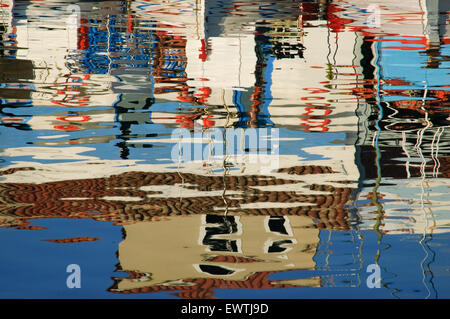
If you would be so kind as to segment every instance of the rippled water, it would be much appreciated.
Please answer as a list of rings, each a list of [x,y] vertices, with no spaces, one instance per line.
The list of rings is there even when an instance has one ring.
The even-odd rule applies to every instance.
[[[75,7],[71,1],[24,1],[0,0],[0,241],[1,298],[450,298],[450,113],[450,51],[449,2],[444,0],[372,1],[234,1],[184,0],[79,2]],[[67,265],[79,264],[81,288],[67,288]],[[372,264],[380,266],[380,288],[369,288]],[[229,151],[228,135],[237,134],[229,153],[215,154],[217,144]],[[179,133],[192,137],[192,149],[181,143]],[[257,136],[259,144],[251,146],[251,136]]]

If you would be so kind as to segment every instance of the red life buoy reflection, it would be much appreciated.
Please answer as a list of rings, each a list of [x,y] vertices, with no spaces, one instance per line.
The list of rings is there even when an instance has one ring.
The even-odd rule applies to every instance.
[[[53,127],[54,129],[58,130],[69,131],[80,130],[80,128],[79,127],[75,125],[70,125],[70,124],[68,125],[57,125]]]

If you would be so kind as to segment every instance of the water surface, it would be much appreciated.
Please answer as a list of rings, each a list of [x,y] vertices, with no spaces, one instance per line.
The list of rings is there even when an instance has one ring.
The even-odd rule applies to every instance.
[[[443,0],[317,1],[94,1],[74,3],[67,1],[22,1],[0,0],[0,239],[1,298],[450,298],[450,156],[450,61],[449,3]],[[66,266],[77,263],[81,270],[81,288],[68,288]],[[380,266],[380,288],[370,288],[368,267],[374,264]],[[180,132],[191,138],[191,144],[178,144]],[[251,136],[258,137],[258,145],[250,144]],[[236,133],[231,145],[226,137]]]

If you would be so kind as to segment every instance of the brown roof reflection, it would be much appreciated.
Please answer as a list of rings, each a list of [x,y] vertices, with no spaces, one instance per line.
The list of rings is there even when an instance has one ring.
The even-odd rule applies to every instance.
[[[228,214],[253,215],[306,215],[315,219],[318,228],[349,229],[346,218],[347,210],[344,205],[348,202],[353,189],[349,187],[334,187],[322,185],[311,185],[310,189],[326,192],[319,194],[303,194],[292,191],[267,191],[254,188],[252,186],[265,186],[295,184],[297,180],[258,175],[232,176],[207,176],[185,173],[130,172],[103,178],[58,181],[39,184],[23,183],[2,183],[0,187],[0,225],[27,226],[26,219],[50,217],[89,218],[96,220],[111,221],[117,224],[128,224],[163,216],[214,213],[221,214],[229,209]],[[199,197],[166,197],[158,191],[144,190],[143,186],[166,185],[175,185],[199,191]],[[332,173],[330,168],[313,166],[304,168],[294,167],[286,169],[286,173],[304,174],[319,172]],[[223,196],[205,196],[204,191],[216,191],[225,189],[235,193]],[[272,204],[265,208],[259,206],[251,207],[255,203],[288,203],[288,207],[277,207]],[[7,216],[11,217],[6,221],[1,218]],[[299,186],[299,192],[303,187]],[[236,191],[242,193],[236,195]],[[10,221],[13,216],[14,222]]]
[[[187,299],[215,299],[214,294],[214,289],[265,289],[288,288],[296,288],[303,287],[320,286],[320,277],[309,278],[304,280],[305,284],[303,286],[298,284],[280,283],[271,280],[267,278],[270,275],[278,272],[259,272],[249,276],[247,280],[243,281],[237,281],[212,278],[198,278],[184,279],[182,283],[190,283],[194,285],[167,285],[149,286],[120,291],[120,293],[126,294],[135,293],[152,293],[166,291],[175,291],[171,295]],[[117,282],[107,290],[110,292],[116,292],[116,288]]]

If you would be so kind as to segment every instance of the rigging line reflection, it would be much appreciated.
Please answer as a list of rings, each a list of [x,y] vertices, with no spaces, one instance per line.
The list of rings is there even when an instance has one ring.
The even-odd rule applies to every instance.
[[[181,186],[179,190],[179,201],[180,209],[182,206],[182,199],[183,199],[182,195],[182,191],[184,184],[184,178],[182,174],[181,173],[181,161],[184,155],[182,150],[182,146],[180,141],[178,144],[178,154],[177,173],[181,180]],[[184,137],[180,137],[183,138],[184,140]]]
[[[222,101],[227,111],[226,120],[224,127],[223,133],[222,134],[222,138],[224,145],[225,153],[224,158],[222,163],[223,173],[223,180],[222,178],[223,185],[223,189],[222,198],[225,205],[224,217],[228,215],[229,204],[226,198],[226,192],[227,188],[226,181],[226,177],[229,172],[229,165],[227,165],[228,153],[228,146],[227,142],[228,138],[227,133],[229,126],[229,120],[230,112],[228,109],[225,99],[225,92],[223,88],[222,90]]]
[[[408,151],[407,152],[406,141],[406,131],[403,131],[401,132],[402,136],[402,149],[406,155],[407,157],[406,164],[405,162],[406,177],[408,180],[411,176],[410,169],[410,161],[411,157]]]
[[[359,262],[359,270],[363,269],[364,262],[363,251],[364,237],[362,234],[358,223],[354,223],[354,228],[357,236],[356,240],[360,241],[359,242],[358,249],[358,254],[356,257]],[[354,73],[358,75],[356,75],[356,82],[359,82],[360,78],[356,68],[356,63],[357,56],[356,52],[357,44],[359,40],[358,35],[355,31],[355,36],[352,54],[353,54],[352,64]],[[360,219],[357,206],[359,190],[354,192],[352,197],[353,201],[353,205],[356,209],[355,210],[355,215],[352,214],[355,222]],[[358,117],[358,110],[360,106],[360,98],[361,97],[357,96],[357,106],[354,111],[356,117]],[[357,136],[358,136],[355,140],[354,145],[356,150],[358,142],[359,137],[359,131]],[[362,285],[361,284],[361,279],[358,273],[358,286]],[[353,232],[351,231],[352,238],[355,242],[355,238]],[[359,125],[357,129],[359,130]]]
[[[331,244],[331,240],[332,232],[330,229],[328,232],[328,236],[326,246],[326,251],[327,253],[325,261],[325,270],[326,268],[328,270],[332,268],[329,265],[329,260],[333,252],[330,248]]]
[[[364,205],[359,206],[361,202],[360,199],[364,185],[363,174],[364,171],[362,167],[359,169],[360,173],[360,178],[358,182],[358,187],[355,191],[353,201],[354,199],[353,205],[355,209],[356,218],[355,219],[354,227],[358,235],[358,239],[360,240],[359,250],[360,262],[360,267],[362,270],[364,263],[364,259],[363,248],[365,237],[361,231],[361,222],[363,218],[361,214],[364,208]],[[365,113],[365,110],[359,111],[363,105],[366,109],[368,103],[361,103],[359,96],[357,94],[357,106],[355,109],[355,114],[358,119],[358,123],[362,124],[357,126],[357,137],[354,144],[357,151],[357,146],[363,145],[365,144],[365,140],[369,134],[369,129],[363,117]],[[367,78],[364,72],[368,65],[364,63],[364,54],[362,48],[361,49],[363,57],[360,61],[361,65],[363,69],[363,77],[362,82]],[[357,156],[361,156],[360,151],[355,154],[355,161],[358,163]],[[358,38],[358,33],[355,33],[355,46]],[[355,47],[353,51],[354,59],[356,58]],[[364,134],[360,134],[360,130],[364,130]],[[355,60],[351,63],[356,66]],[[373,73],[370,75],[373,76]]]
[[[434,148],[434,153],[435,165],[433,168],[433,177],[438,178],[440,165],[440,161],[438,157],[439,153],[439,147],[440,139],[444,131],[444,127],[439,127],[433,137],[433,142],[436,140]]]
[[[435,252],[429,247],[429,242],[432,238],[432,234],[435,227],[436,227],[436,223],[433,216],[433,221],[434,225],[430,227],[430,232],[428,235],[429,227],[429,222],[427,214],[425,207],[425,198],[424,200],[425,192],[425,182],[426,174],[425,170],[426,160],[423,154],[421,147],[424,134],[426,130],[433,125],[429,119],[428,113],[424,106],[428,90],[427,86],[425,83],[424,92],[421,109],[425,112],[425,120],[427,124],[423,129],[419,130],[417,136],[416,149],[422,161],[420,170],[421,174],[421,195],[420,199],[421,203],[421,210],[423,211],[425,226],[423,234],[419,242],[425,252],[425,256],[421,262],[420,266],[423,276],[422,281],[428,293],[428,295],[424,298],[427,299],[431,296],[431,291],[426,282],[427,274],[431,275],[429,281],[434,293],[435,297],[437,297],[437,293],[433,281],[433,274],[430,267],[431,263],[434,259]],[[432,254],[432,260],[425,264],[429,257],[429,250]]]
[[[424,186],[425,172],[421,169],[422,178],[421,185],[421,208],[423,212],[425,223],[423,234],[421,239],[419,242],[423,249],[425,253],[425,255],[422,261],[421,262],[420,266],[422,273],[423,279],[422,277],[422,282],[428,292],[428,295],[424,298],[427,299],[430,297],[431,293],[430,288],[429,290],[428,286],[425,281],[426,279],[426,273],[427,273],[424,266],[425,261],[428,259],[428,252],[425,246],[424,240],[426,239],[428,228],[428,220],[426,212],[424,206],[424,191],[425,193]]]
[[[432,177],[436,177],[436,168],[438,159],[437,158],[434,151],[435,149],[435,144],[436,138],[439,132],[439,127],[436,131],[433,135],[433,136],[430,149],[431,149],[431,153],[430,155],[433,161],[433,166]]]
[[[378,242],[380,245],[383,234],[380,230],[381,223],[384,213],[383,208],[379,201],[378,194],[378,190],[382,179],[381,170],[381,152],[379,144],[379,138],[381,131],[379,123],[383,118],[383,109],[381,105],[380,89],[381,85],[381,67],[379,63],[380,55],[380,51],[379,41],[375,45],[376,58],[374,63],[377,69],[377,75],[376,102],[379,112],[378,120],[374,123],[377,130],[376,134],[374,136],[374,144],[376,151],[376,156],[375,160],[377,169],[377,175],[374,187],[372,191],[372,202],[377,209],[377,213],[376,222],[374,226],[374,230],[378,235]],[[378,265],[378,260],[380,252],[379,249],[375,257],[375,261]]]
[[[443,134],[445,129],[444,127],[441,127],[437,130],[442,132],[438,135],[438,137],[436,145],[436,150],[435,154],[437,161],[436,173],[436,177],[438,177],[440,165],[440,161],[438,157],[439,155],[439,149],[440,139],[442,135]]]

